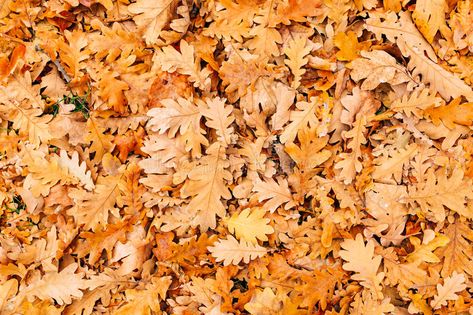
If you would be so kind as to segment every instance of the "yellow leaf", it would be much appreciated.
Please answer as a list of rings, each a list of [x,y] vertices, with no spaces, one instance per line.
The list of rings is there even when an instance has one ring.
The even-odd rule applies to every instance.
[[[338,33],[334,38],[334,44],[340,50],[336,54],[337,59],[341,61],[351,61],[359,57],[359,51],[366,50],[370,47],[370,43],[368,42],[359,43],[356,33],[352,31],[350,31],[346,33]]]
[[[255,208],[251,213],[249,208],[248,208],[239,213],[234,213],[231,218],[226,218],[225,221],[227,225],[230,232],[235,234],[238,239],[247,241],[253,244],[257,244],[257,239],[263,241],[267,241],[268,239],[266,235],[274,233],[274,229],[269,225],[270,219],[264,218],[266,211],[262,208]]]
[[[431,108],[425,110],[425,114],[432,119],[433,123],[438,126],[441,122],[447,127],[451,129],[455,129],[455,124],[470,126],[473,124],[473,103],[464,103],[460,104],[461,98],[454,99],[447,105]]]
[[[428,42],[432,43],[435,35],[439,29],[442,31],[442,27],[446,27],[445,14],[447,10],[447,4],[445,0],[417,0],[416,3],[415,9],[412,17],[415,23]]]
[[[414,237],[410,237],[409,239],[416,249],[411,253],[406,258],[408,262],[417,263],[424,261],[430,263],[436,263],[440,262],[440,258],[432,252],[437,248],[446,246],[450,241],[448,237],[444,235],[440,234],[434,237],[434,239],[427,243],[422,243],[418,238]]]

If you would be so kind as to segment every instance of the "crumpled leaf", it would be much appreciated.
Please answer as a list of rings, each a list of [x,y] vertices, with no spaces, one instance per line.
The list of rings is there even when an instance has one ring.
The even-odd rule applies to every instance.
[[[409,78],[406,73],[404,68],[397,63],[395,58],[390,55],[386,52],[381,50],[376,50],[372,51],[361,51],[360,54],[362,58],[357,58],[351,62],[351,66],[353,69],[350,74],[352,78],[356,81],[364,80],[361,86],[361,90],[372,90],[382,83],[388,83],[392,85],[400,84],[409,81]]]

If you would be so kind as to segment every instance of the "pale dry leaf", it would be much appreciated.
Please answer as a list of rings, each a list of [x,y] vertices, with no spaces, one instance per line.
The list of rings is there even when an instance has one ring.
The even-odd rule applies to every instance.
[[[383,272],[379,273],[378,272],[382,259],[382,257],[374,253],[375,243],[370,239],[365,245],[365,243],[361,234],[358,234],[354,240],[346,239],[341,245],[342,250],[339,253],[341,258],[347,262],[343,264],[343,269],[354,272],[356,273],[350,277],[353,279],[359,281],[361,285],[373,291],[373,292],[378,299],[383,297],[381,282],[384,278],[385,274]]]
[[[340,169],[340,180],[341,178],[346,185],[352,182],[356,175],[356,173],[360,172],[362,168],[362,164],[359,159],[361,158],[361,146],[365,144],[367,140],[364,135],[366,128],[365,126],[366,122],[366,118],[363,116],[356,120],[352,129],[345,133],[344,132],[344,137],[349,138],[347,148],[351,150],[349,153],[344,153],[340,154],[341,160],[335,164],[335,169]]]
[[[88,288],[88,284],[84,277],[84,273],[75,273],[78,267],[77,263],[73,263],[68,266],[58,273],[52,272],[47,273],[41,278],[21,289],[21,293],[18,297],[19,301],[22,298],[26,298],[31,301],[36,297],[42,300],[53,299],[60,305],[71,303],[73,299],[81,298],[83,294],[82,290]]]
[[[447,12],[447,2],[444,0],[421,0],[416,2],[415,10],[412,15],[413,20],[417,26],[428,42],[432,43],[434,37],[439,30],[443,31],[446,26],[445,15],[446,10]]]
[[[448,300],[456,300],[460,297],[455,293],[457,293],[466,289],[465,278],[464,274],[458,274],[457,272],[453,272],[452,276],[444,278],[444,284],[437,284],[437,293],[434,297],[430,304],[433,309],[438,309],[448,304]]]
[[[255,259],[259,257],[263,257],[267,253],[267,249],[259,245],[252,244],[247,242],[243,240],[239,241],[232,236],[228,236],[227,239],[221,239],[208,249],[216,259],[217,262],[223,262],[224,267],[232,264],[237,265],[242,261],[246,264]]]
[[[265,180],[257,179],[252,190],[256,192],[256,196],[260,202],[266,200],[264,207],[268,209],[268,211],[273,212],[281,206],[284,205],[284,209],[289,209],[295,207],[296,203],[293,199],[290,191],[288,185],[287,180],[281,178],[277,179],[277,182],[272,179]]]
[[[382,83],[388,83],[392,85],[400,84],[409,81],[409,78],[404,67],[403,67],[397,63],[395,58],[390,55],[386,52],[381,50],[376,50],[372,51],[363,51],[360,53],[362,57],[351,62],[352,71],[350,72],[350,76],[356,81],[364,80],[361,86],[361,90],[372,90]]]
[[[91,229],[95,231],[107,225],[110,212],[115,212],[115,204],[120,192],[119,191],[119,182],[121,179],[121,175],[114,176],[98,177],[95,188],[92,192],[86,192],[82,190],[74,190],[69,193],[69,196],[75,201],[75,206],[70,209],[70,213],[75,219],[78,225],[83,225],[85,230],[89,230]]]
[[[174,0],[161,0],[157,1],[151,0],[138,0],[138,1],[129,5],[127,10],[131,13],[136,14],[133,18],[140,30],[147,44],[154,44],[158,42],[158,38],[162,30],[170,21],[173,11],[176,8],[178,1]]]
[[[256,293],[253,297],[252,300],[245,304],[245,310],[252,314],[279,314],[281,310],[281,302],[270,288],[266,287],[263,291],[259,290]]]
[[[86,162],[79,163],[79,154],[75,150],[70,158],[65,150],[61,150],[58,162],[59,167],[67,170],[69,174],[77,178],[86,190],[92,190],[95,186],[91,177],[91,171],[86,169]]]
[[[303,37],[299,37],[289,42],[287,47],[284,50],[284,52],[288,58],[283,61],[290,69],[294,77],[292,82],[291,87],[296,89],[299,87],[301,78],[306,70],[302,68],[307,64],[309,58],[305,58],[310,52],[311,48],[307,43],[307,39]]]
[[[233,106],[229,105],[225,105],[225,99],[213,98],[215,99],[207,99],[205,105],[201,103],[200,112],[201,114],[206,117],[206,125],[216,131],[218,139],[224,146],[229,146],[232,142],[233,127],[229,127],[235,119],[232,114]]]
[[[410,93],[406,93],[402,98],[396,100],[390,105],[390,109],[396,112],[403,112],[407,117],[411,117],[413,115],[419,118],[422,118],[423,111],[431,107],[437,107],[443,104],[443,100],[431,92],[427,89],[420,90],[416,90]]]
[[[0,312],[3,313],[8,314],[10,306],[9,300],[12,296],[16,294],[18,290],[18,282],[15,278],[8,280],[1,284],[0,285]]]
[[[176,71],[184,75],[189,76],[189,80],[193,82],[196,87],[203,89],[207,89],[210,84],[210,80],[209,76],[211,72],[208,68],[201,69],[199,59],[195,57],[194,47],[184,40],[181,40],[180,45],[180,52],[171,46],[166,46],[161,49],[161,51],[157,51],[154,57],[155,60],[163,71],[171,72],[171,73]]]
[[[432,170],[427,173],[426,181],[415,186],[409,186],[409,197],[405,198],[402,202],[417,203],[424,214],[437,222],[445,219],[447,210],[449,209],[469,218],[473,217],[473,212],[467,204],[468,200],[473,199],[473,194],[464,183],[469,179],[464,178],[464,171],[460,168],[455,168],[449,177],[445,171],[435,174]]]
[[[417,154],[417,144],[412,144],[398,150],[394,150],[391,152],[382,152],[386,154],[374,159],[375,167],[374,171],[372,174],[373,178],[379,182],[388,182],[393,177],[396,182],[400,183],[405,165],[408,165],[410,159]]]
[[[464,95],[468,100],[473,100],[473,90],[462,80],[438,64],[438,59],[433,49],[415,26],[408,12],[401,12],[399,19],[396,14],[392,12],[382,19],[374,13],[366,22],[366,28],[376,34],[379,39],[383,34],[392,42],[397,44],[404,56],[411,58],[408,64],[408,68],[412,71],[414,78],[418,75],[422,75],[422,80],[430,84],[431,89],[439,92],[444,99],[456,98]]]
[[[312,127],[318,127],[319,121],[316,115],[316,111],[318,107],[322,106],[321,101],[318,97],[312,97],[309,102],[297,102],[296,105],[297,110],[290,112],[290,123],[286,126],[281,135],[280,139],[282,143],[291,142],[295,139],[299,130],[307,126]]]
[[[181,189],[181,196],[185,198],[193,196],[187,208],[195,213],[194,221],[195,225],[199,225],[202,231],[205,231],[216,226],[216,216],[225,217],[226,210],[222,199],[231,199],[231,194],[225,182],[231,180],[231,174],[227,169],[230,163],[225,158],[224,147],[218,143],[214,143],[207,151],[207,155],[200,159],[200,164],[190,171],[188,175],[189,179]]]
[[[149,314],[152,312],[161,312],[160,302],[165,299],[168,290],[172,282],[172,278],[168,276],[162,277],[153,277],[144,289],[127,289],[125,292],[127,302],[116,311],[115,314],[120,315],[130,314],[130,312],[135,312],[138,314]]]

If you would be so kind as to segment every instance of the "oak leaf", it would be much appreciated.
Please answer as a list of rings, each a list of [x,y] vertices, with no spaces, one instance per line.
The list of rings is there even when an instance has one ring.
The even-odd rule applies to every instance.
[[[401,181],[403,170],[405,166],[413,156],[417,154],[417,144],[410,144],[405,147],[398,150],[394,149],[390,151],[384,149],[382,155],[374,159],[375,166],[374,171],[372,174],[373,178],[379,182],[386,182],[390,181],[393,176],[394,180],[399,183]],[[379,154],[378,152],[375,153]]]
[[[69,315],[77,315],[92,314],[95,306],[98,300],[102,299],[107,302],[107,295],[110,295],[109,291],[115,287],[112,285],[101,287],[101,288],[86,292],[81,299],[75,300],[69,305],[65,308],[62,314]]]
[[[466,280],[464,274],[453,272],[452,276],[444,278],[444,284],[437,284],[437,293],[434,297],[430,304],[434,310],[442,307],[448,304],[448,300],[456,300],[460,297],[455,293],[465,290],[467,286],[465,283]]]
[[[177,7],[178,1],[174,0],[161,0],[157,1],[151,0],[138,0],[138,1],[129,5],[127,10],[131,13],[136,14],[133,19],[138,26],[147,44],[156,44],[161,31],[168,24],[172,14],[176,7]]]
[[[192,127],[193,130],[200,130],[200,122],[201,114],[199,108],[190,101],[183,98],[178,98],[177,100],[169,99],[161,100],[162,107],[154,108],[148,111],[147,115],[151,118],[148,123],[148,127],[152,130],[164,134],[166,131],[170,137],[174,137],[178,131],[182,134],[185,134],[188,129]]]
[[[270,25],[275,25],[281,23],[288,25],[293,21],[300,22],[304,21],[307,17],[311,17],[320,15],[323,11],[322,7],[322,2],[318,1],[292,0],[285,2],[279,2],[277,8],[276,13],[270,20]]]
[[[407,117],[411,117],[413,115],[419,118],[423,117],[423,112],[428,109],[432,107],[437,107],[443,104],[443,100],[431,92],[427,89],[423,89],[419,90],[416,90],[410,93],[404,94],[402,98],[397,99],[390,105],[390,109],[396,112],[400,112],[404,113]]]
[[[408,208],[398,200],[407,196],[407,190],[405,186],[399,185],[391,185],[378,183],[374,183],[372,189],[365,193],[365,197],[366,211],[372,216],[363,220],[363,222],[366,226],[365,235],[374,234],[380,237],[381,244],[385,246],[391,243],[398,245],[406,238],[403,234],[407,220]]]
[[[276,110],[271,119],[273,130],[281,130],[290,118],[290,113],[289,109],[293,104],[295,96],[295,91],[287,86],[281,83],[277,83],[275,86]]]
[[[235,53],[226,61],[222,62],[219,72],[223,85],[226,86],[225,91],[229,93],[237,92],[238,97],[245,95],[248,91],[249,88],[254,89],[255,85],[259,78],[266,76],[270,76],[272,72],[266,68],[266,65],[259,59],[252,56],[245,59]]]
[[[344,137],[349,138],[347,148],[351,150],[349,153],[344,153],[340,154],[341,160],[335,164],[335,169],[341,169],[340,178],[347,184],[351,183],[355,177],[356,173],[360,172],[362,168],[362,164],[359,159],[361,158],[361,146],[367,142],[367,140],[364,135],[366,128],[365,126],[366,122],[366,117],[361,117],[356,120],[352,129],[344,134]]]
[[[392,314],[395,310],[395,306],[390,303],[390,298],[379,299],[368,291],[364,289],[361,293],[357,293],[353,301],[350,305],[350,314],[357,315],[369,314],[378,315],[383,315]]]
[[[415,186],[408,187],[409,196],[401,201],[411,203],[418,204],[422,213],[434,220],[441,221],[446,217],[446,210],[449,209],[469,218],[473,217],[473,213],[467,204],[468,200],[473,199],[473,194],[464,183],[468,180],[464,176],[464,171],[460,168],[455,168],[449,177],[445,171],[437,173],[437,174],[430,170],[427,174],[426,181]]]
[[[42,109],[36,108],[30,108],[24,104],[20,104],[19,101],[6,99],[2,93],[2,89],[0,89],[0,110],[8,112],[7,119],[13,122],[12,128],[19,130],[20,134],[26,135],[31,143],[38,147],[42,143],[46,143],[53,138],[48,125],[52,119],[52,115],[43,115]]]
[[[216,224],[216,220],[215,216],[224,217],[226,212],[225,207],[220,199],[230,199],[231,194],[225,182],[232,179],[231,173],[227,169],[230,163],[225,158],[225,149],[218,143],[214,143],[207,151],[207,155],[201,158],[199,165],[192,169],[188,175],[189,179],[181,189],[181,196],[185,198],[193,196],[187,208],[195,214],[194,221],[196,225],[200,225],[201,230],[205,231],[209,228],[215,228]]]
[[[195,58],[194,47],[182,39],[179,46],[180,52],[171,46],[162,47],[161,50],[156,52],[154,59],[160,66],[163,71],[171,72],[172,73],[176,71],[184,75],[189,76],[189,80],[195,84],[193,85],[204,90],[208,88],[210,83],[209,76],[211,72],[208,68],[201,69],[199,58]]]
[[[455,129],[455,124],[470,126],[473,124],[473,103],[464,103],[460,104],[462,98],[455,98],[447,105],[427,109],[425,112],[426,116],[430,117],[433,123],[438,126],[441,122],[447,127],[451,129]]]
[[[91,177],[91,171],[86,169],[86,165],[85,161],[79,164],[79,156],[77,151],[73,152],[70,158],[65,150],[61,150],[59,158],[57,160],[58,166],[66,170],[68,174],[78,179],[80,183],[84,186],[85,189],[90,191],[95,187],[93,181]]]
[[[41,82],[41,87],[45,88],[42,94],[49,96],[52,100],[56,101],[60,99],[65,95],[67,95],[67,87],[63,80],[60,76],[58,71],[53,68],[50,73],[42,77]]]
[[[103,156],[107,153],[109,153],[113,150],[114,146],[113,141],[113,136],[109,134],[105,134],[106,128],[100,125],[98,120],[92,116],[87,120],[87,133],[84,139],[90,144],[90,148],[91,152],[96,152],[93,161],[97,163],[102,160]]]
[[[352,91],[352,95],[345,95],[341,97],[340,101],[344,108],[340,116],[340,121],[344,124],[351,126],[353,125],[353,122],[362,116],[366,116],[370,117],[375,116],[376,111],[378,110],[381,104],[373,97],[373,93],[369,91],[365,91],[356,86]]]
[[[294,77],[291,86],[293,88],[298,88],[300,84],[301,76],[307,71],[303,68],[307,63],[309,59],[304,57],[310,53],[311,47],[307,43],[307,39],[303,37],[298,37],[300,38],[293,39],[284,50],[284,52],[288,58],[283,61],[290,69]]]
[[[360,282],[360,284],[372,291],[378,299],[383,297],[381,282],[384,278],[385,274],[383,272],[377,273],[383,258],[379,255],[374,254],[374,250],[375,246],[373,241],[369,240],[366,245],[361,234],[358,234],[354,240],[346,239],[341,245],[342,250],[339,253],[341,258],[347,262],[342,265],[344,270],[356,272],[351,278]]]
[[[87,282],[84,278],[84,273],[74,273],[78,267],[77,263],[72,263],[61,271],[59,273],[53,272],[46,273],[42,278],[22,288],[20,295],[16,298],[20,299],[25,297],[31,301],[36,297],[42,300],[53,299],[60,305],[71,303],[73,299],[80,298],[83,296],[82,290],[88,288],[89,286]]]
[[[422,75],[422,80],[430,84],[430,88],[439,92],[442,97],[447,100],[463,96],[470,100],[473,100],[473,90],[462,80],[438,64],[438,59],[433,49],[415,26],[408,12],[401,12],[399,19],[395,13],[390,13],[382,20],[374,13],[366,22],[366,28],[374,33],[379,38],[384,35],[392,42],[397,44],[403,55],[411,58],[407,66],[412,72],[414,77],[420,74]]]
[[[215,257],[217,262],[223,262],[224,267],[232,264],[237,265],[242,261],[246,264],[255,259],[259,257],[263,257],[267,252],[267,249],[259,245],[252,244],[247,242],[243,240],[237,241],[234,237],[229,235],[226,239],[221,239],[212,246],[207,248],[214,257]]]
[[[91,229],[95,231],[107,225],[109,216],[109,212],[116,212],[115,204],[120,192],[119,189],[119,183],[121,179],[121,175],[114,176],[100,177],[97,179],[96,186],[93,192],[89,193],[86,193],[82,190],[74,190],[69,193],[69,196],[74,200],[76,204],[70,211],[71,215],[74,216],[78,225],[83,225],[85,230],[89,230]]]
[[[430,263],[436,263],[440,262],[440,258],[434,253],[434,250],[446,246],[450,241],[448,237],[442,234],[434,235],[434,238],[427,242],[424,238],[421,244],[421,240],[415,237],[410,237],[409,239],[415,249],[406,258],[407,261],[413,263],[427,262]]]
[[[121,222],[114,225],[109,225],[104,231],[88,232],[83,232],[79,235],[85,240],[78,245],[77,252],[78,256],[82,258],[89,254],[88,263],[93,266],[100,258],[105,249],[108,259],[111,259],[114,246],[118,241],[125,242],[126,240],[126,234],[129,230],[128,222],[124,222]]]
[[[23,155],[23,162],[27,165],[29,172],[24,184],[26,188],[31,189],[33,196],[37,197],[41,195],[45,196],[49,194],[50,189],[59,182],[66,184],[79,184],[89,191],[94,188],[94,184],[92,180],[90,170],[87,171],[85,161],[79,164],[78,153],[75,151],[70,159],[65,150],[61,150],[60,155],[52,155],[50,161],[45,160],[45,150],[34,150],[30,144],[24,147]]]
[[[302,101],[295,104],[298,110],[290,112],[290,123],[286,126],[281,135],[280,138],[281,143],[292,142],[296,137],[299,130],[307,126],[312,127],[317,127],[319,123],[318,117],[316,115],[316,111],[318,107],[322,106],[321,101],[318,97],[311,97],[309,102]]]
[[[279,54],[279,49],[278,44],[281,44],[283,41],[278,29],[266,26],[264,22],[250,29],[249,34],[253,37],[246,42],[247,47],[251,50],[256,54],[263,58],[266,56],[277,55]]]
[[[429,278],[426,271],[421,267],[419,262],[399,262],[393,248],[388,248],[383,254],[383,263],[386,276],[385,282],[390,285],[398,285],[398,288],[401,293],[406,293],[409,289],[423,286],[428,284],[430,279]]]
[[[446,228],[445,235],[450,240],[447,245],[438,250],[440,257],[443,257],[443,264],[441,273],[443,277],[450,276],[454,271],[461,272],[471,275],[473,274],[473,262],[470,258],[473,254],[473,250],[469,243],[473,240],[473,231],[470,227],[467,221],[464,221],[460,219],[456,219],[453,223]]]
[[[153,277],[149,283],[142,289],[127,289],[125,292],[127,303],[116,311],[115,314],[120,315],[124,315],[132,313],[137,314],[149,314],[152,312],[160,312],[161,310],[160,302],[164,300],[172,281],[171,277],[166,276],[164,277]]]
[[[282,178],[277,179],[277,183],[274,179],[262,180],[258,178],[255,183],[253,189],[256,193],[255,197],[256,196],[260,202],[266,200],[264,207],[268,209],[272,214],[278,208],[284,204],[285,204],[284,209],[290,209],[296,206],[296,203],[293,199],[286,180]]]
[[[117,198],[117,205],[121,208],[123,208],[126,215],[138,215],[143,208],[143,195],[146,190],[139,182],[140,178],[141,170],[135,163],[130,163],[127,167],[123,174],[123,180],[120,180],[118,185],[119,185],[120,194]]]
[[[201,103],[200,112],[201,114],[206,117],[206,124],[207,126],[216,130],[217,135],[217,139],[225,146],[231,145],[232,141],[233,127],[229,127],[235,119],[232,113],[234,107],[230,105],[225,105],[225,99],[213,98],[215,99],[207,99],[205,105]]]
[[[351,61],[355,59],[359,56],[360,51],[368,50],[370,43],[366,42],[359,43],[356,33],[352,31],[348,31],[347,33],[339,33],[334,36],[334,43],[336,47],[340,49],[336,54],[337,59],[341,61]]]
[[[428,42],[432,43],[434,37],[439,30],[442,32],[444,27],[446,27],[445,14],[447,10],[447,2],[444,0],[421,0],[416,2],[415,10],[412,15],[412,17],[419,30],[424,36]]]
[[[8,314],[9,310],[9,299],[17,293],[18,289],[18,282],[16,279],[12,278],[12,279],[8,280],[1,284],[0,285],[0,312],[3,313]]]
[[[292,315],[297,313],[292,312],[285,307],[283,300],[290,300],[287,296],[284,297],[276,295],[271,288],[267,287],[262,290],[258,290],[254,295],[252,299],[244,306],[245,310],[254,315],[263,314],[290,314]]]
[[[78,30],[73,31],[65,30],[64,33],[64,37],[59,38],[56,43],[57,50],[60,57],[61,63],[64,67],[65,72],[74,80],[78,80],[85,74],[81,71],[85,66],[85,60],[89,58],[90,52],[87,46],[88,44],[88,39],[86,33]]]
[[[127,102],[124,92],[129,89],[129,85],[124,81],[117,78],[118,74],[111,71],[105,71],[100,71],[98,85],[99,89],[99,93],[100,97],[104,100],[109,108],[111,108],[118,113],[123,114],[128,110],[126,108]]]
[[[295,161],[298,168],[302,171],[311,174],[315,168],[329,159],[332,154],[328,149],[324,149],[328,142],[328,136],[322,137],[317,137],[316,128],[304,128],[299,130],[297,138],[298,138],[300,144],[299,146],[292,142],[285,144],[285,152]]]
[[[373,90],[381,83],[388,83],[392,85],[400,84],[409,81],[409,79],[404,68],[397,63],[395,58],[390,55],[386,52],[381,50],[376,50],[372,51],[360,51],[361,58],[354,59],[350,64],[351,69],[350,76],[357,82],[364,79],[363,83],[361,85],[361,90]]]
[[[302,275],[300,280],[303,280],[304,284],[296,286],[296,290],[302,293],[302,301],[301,306],[308,307],[309,311],[313,311],[313,309],[317,303],[322,310],[325,310],[332,296],[337,284],[340,283],[344,274],[341,269],[325,268],[325,267],[320,270],[315,270],[311,273]]]
[[[256,208],[252,211],[248,208],[239,213],[234,213],[231,217],[223,219],[228,226],[228,230],[236,236],[240,240],[244,240],[248,242],[253,244],[257,244],[257,240],[264,241],[268,240],[267,234],[272,234],[275,230],[269,225],[270,219],[264,217],[266,211],[262,208]]]

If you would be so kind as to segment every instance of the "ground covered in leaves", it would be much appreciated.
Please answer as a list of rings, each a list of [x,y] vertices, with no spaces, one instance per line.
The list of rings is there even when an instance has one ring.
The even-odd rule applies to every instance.
[[[472,314],[473,266],[473,137],[473,2],[469,0],[193,0],[1,0],[0,13],[0,314],[378,314]]]

